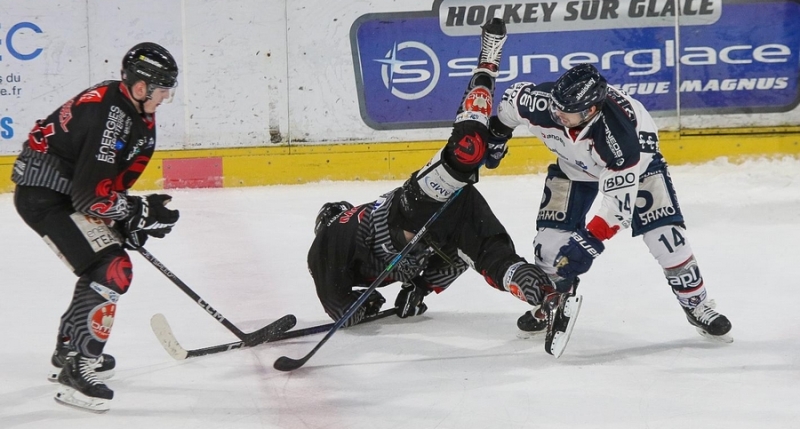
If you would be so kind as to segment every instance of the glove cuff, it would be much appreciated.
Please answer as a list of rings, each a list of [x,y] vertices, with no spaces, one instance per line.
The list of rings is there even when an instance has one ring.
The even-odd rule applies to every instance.
[[[602,241],[607,240],[611,238],[620,230],[620,226],[609,226],[605,219],[596,215],[588,224],[586,228],[589,233],[596,238]]]
[[[139,211],[141,206],[144,202],[142,197],[136,196],[127,195],[123,197],[127,200],[128,208],[128,215],[126,220],[136,215]]]
[[[497,115],[490,117],[489,121],[489,125],[490,135],[496,138],[501,138],[507,141],[512,137],[514,129],[503,124]]]

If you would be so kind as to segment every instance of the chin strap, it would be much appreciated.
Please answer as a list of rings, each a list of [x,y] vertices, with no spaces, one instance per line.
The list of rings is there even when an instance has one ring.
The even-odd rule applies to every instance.
[[[139,109],[140,114],[143,118],[147,119],[150,115],[145,112],[144,103],[151,99],[152,93],[152,89],[149,83],[147,86],[146,98],[143,100],[136,99],[131,88],[125,83],[124,87],[127,91],[129,98],[137,104]]]

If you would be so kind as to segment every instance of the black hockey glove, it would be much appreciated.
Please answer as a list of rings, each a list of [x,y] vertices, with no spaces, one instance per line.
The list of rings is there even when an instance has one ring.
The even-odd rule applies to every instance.
[[[382,306],[386,301],[382,294],[376,290],[373,290],[371,294],[363,304],[362,306],[365,310],[365,318],[371,317],[378,314],[380,311]],[[363,291],[355,291],[358,292],[363,293]]]
[[[125,249],[132,250],[136,250],[144,245],[147,240],[148,236],[144,231],[126,232],[123,231],[123,237],[124,241],[123,245]]]
[[[589,271],[594,259],[604,251],[604,244],[584,229],[579,231],[573,232],[567,244],[561,247],[556,258],[557,275],[567,279],[572,279]]]
[[[366,318],[368,318],[378,314],[382,306],[386,301],[384,297],[376,290],[374,290],[360,307],[356,311],[353,315],[343,326],[347,327],[355,325],[359,323]],[[351,292],[350,295],[353,299],[354,303],[367,289],[356,289]]]
[[[502,159],[508,152],[507,142],[512,136],[512,129],[502,124],[497,116],[492,116],[490,119],[489,132],[486,140],[487,144],[487,149],[484,164],[488,169],[493,169],[498,167]]]
[[[131,207],[131,215],[124,224],[124,233],[126,240],[139,247],[144,243],[140,240],[143,233],[144,234],[158,238],[162,238],[172,230],[172,228],[178,220],[180,215],[179,211],[167,209],[166,206],[171,200],[171,196],[164,194],[152,194],[145,197],[133,196],[128,196],[128,201]]]
[[[397,316],[401,318],[406,318],[421,315],[427,311],[427,306],[422,300],[432,291],[423,284],[424,281],[417,277],[410,282],[402,284],[401,289],[396,298],[395,305]]]

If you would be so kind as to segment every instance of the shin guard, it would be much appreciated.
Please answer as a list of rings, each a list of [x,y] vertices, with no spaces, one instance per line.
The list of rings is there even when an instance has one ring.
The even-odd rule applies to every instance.
[[[78,279],[72,299],[68,309],[62,316],[59,331],[59,345],[63,347],[63,343],[68,343],[69,348],[85,356],[92,357],[97,357],[101,355],[112,328],[115,316],[117,302],[120,296],[126,292],[132,279],[131,263],[127,254],[122,250],[108,254]]]
[[[673,291],[682,306],[688,308],[694,308],[706,299],[706,291],[704,285],[703,279],[693,255],[687,260],[679,265],[664,269],[665,276]]]

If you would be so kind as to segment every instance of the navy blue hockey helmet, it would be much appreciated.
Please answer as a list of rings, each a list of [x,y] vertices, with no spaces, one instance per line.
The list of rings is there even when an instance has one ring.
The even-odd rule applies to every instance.
[[[576,113],[583,112],[593,106],[602,104],[606,98],[608,87],[606,80],[593,65],[585,63],[575,66],[569,70],[557,80],[551,92],[551,99],[552,107],[566,113]]]
[[[175,60],[168,50],[156,43],[146,42],[134,46],[123,56],[121,74],[123,82],[129,87],[141,80],[148,84],[148,95],[154,86],[165,88],[173,88],[177,87],[178,66]]]

